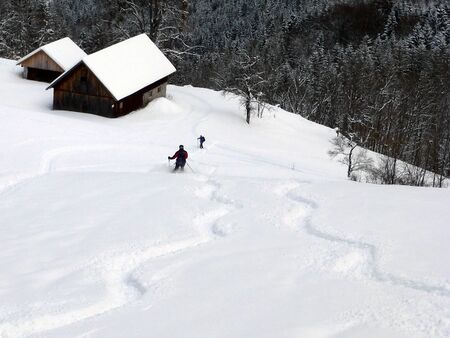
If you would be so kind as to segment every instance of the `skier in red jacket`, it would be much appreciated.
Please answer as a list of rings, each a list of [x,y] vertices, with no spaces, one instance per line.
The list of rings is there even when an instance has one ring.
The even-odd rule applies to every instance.
[[[167,156],[169,160],[176,159],[176,163],[175,166],[174,171],[178,170],[178,168],[181,168],[181,170],[184,170],[184,166],[185,166],[188,155],[187,151],[184,150],[184,146],[180,144],[179,149],[171,158],[171,156]]]

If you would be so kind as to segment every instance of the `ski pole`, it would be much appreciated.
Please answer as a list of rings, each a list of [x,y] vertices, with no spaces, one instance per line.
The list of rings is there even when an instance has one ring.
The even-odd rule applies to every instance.
[[[190,165],[186,162],[187,166],[190,168],[193,173],[195,173],[195,172]]]

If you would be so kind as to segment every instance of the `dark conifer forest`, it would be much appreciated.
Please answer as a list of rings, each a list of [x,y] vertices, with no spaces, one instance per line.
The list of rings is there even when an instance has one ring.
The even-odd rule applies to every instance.
[[[433,185],[442,185],[442,177],[450,176],[450,1],[446,0],[150,0],[1,0],[0,5],[0,57],[17,59],[44,44],[69,35],[88,54],[132,36],[145,32],[162,49],[179,70],[171,81],[177,84],[189,84],[238,93],[249,100],[276,105],[324,125],[334,128],[359,145],[389,156],[385,164],[384,182],[423,185],[425,168],[439,175]],[[410,173],[408,182],[403,181],[394,171],[398,159],[422,169]],[[249,107],[248,122],[253,113]]]

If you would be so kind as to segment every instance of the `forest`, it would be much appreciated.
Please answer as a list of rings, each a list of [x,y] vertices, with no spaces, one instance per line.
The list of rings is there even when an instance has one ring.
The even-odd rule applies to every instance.
[[[165,0],[1,0],[0,5],[0,57],[18,59],[41,45],[69,35],[88,54],[144,31],[168,56],[179,72],[170,80],[176,84],[187,84],[227,91],[240,95],[247,112],[247,122],[264,114],[264,103],[276,105],[316,122],[334,128],[351,143],[387,155],[378,172],[378,178],[385,184],[426,185],[425,175],[427,170],[436,174],[432,186],[442,186],[445,177],[450,177],[450,1],[443,0]],[[409,164],[400,172],[397,167],[399,160]]]

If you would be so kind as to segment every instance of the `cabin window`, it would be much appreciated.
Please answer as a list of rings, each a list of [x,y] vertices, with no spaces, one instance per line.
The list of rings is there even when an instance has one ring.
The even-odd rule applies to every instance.
[[[83,83],[86,83],[87,81],[87,77],[85,76],[81,76],[80,80],[82,84]]]
[[[151,90],[148,92],[149,96],[152,96],[153,95],[153,91]]]
[[[122,109],[123,109],[123,102],[120,102],[119,104],[119,108]]]
[[[157,90],[158,93],[162,92],[161,91],[161,87],[158,87]]]

